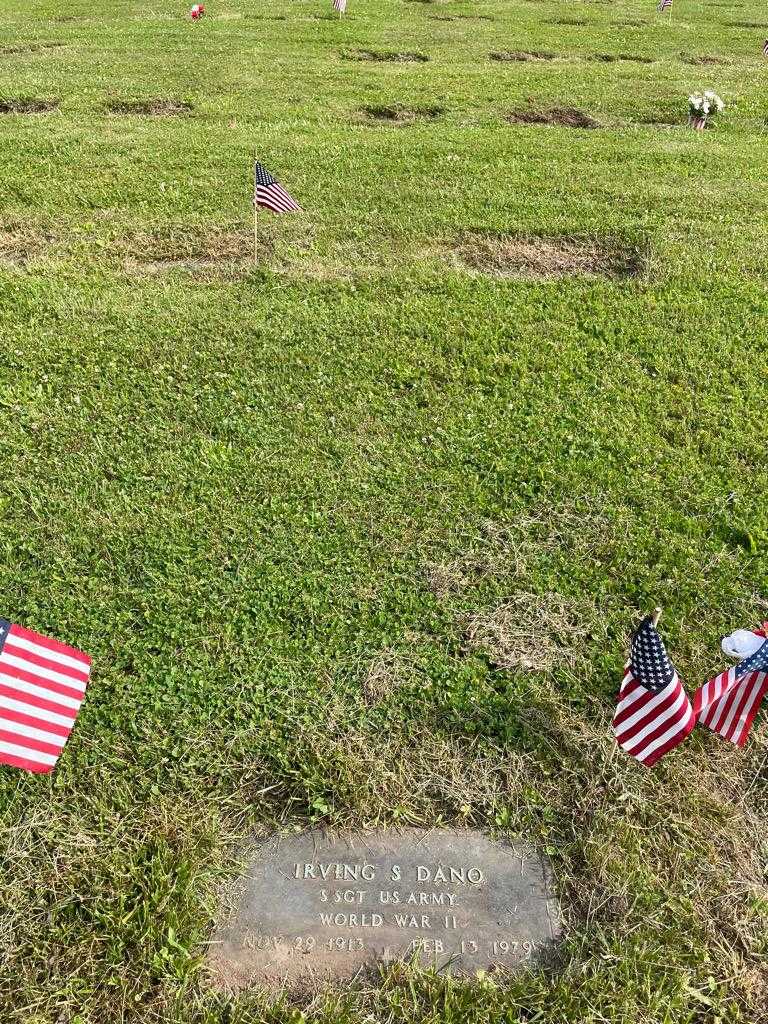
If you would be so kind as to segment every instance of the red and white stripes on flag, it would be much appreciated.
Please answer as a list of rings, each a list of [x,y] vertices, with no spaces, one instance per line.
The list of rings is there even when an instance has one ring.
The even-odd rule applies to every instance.
[[[0,763],[39,773],[48,773],[53,769],[72,730],[85,693],[91,670],[91,659],[85,654],[56,640],[45,637],[31,630],[0,619]]]
[[[333,4],[334,8],[339,14],[343,14],[346,10],[347,0],[333,0]]]
[[[301,210],[299,205],[261,163],[256,162],[254,169],[254,206],[262,206],[276,213],[283,213]]]
[[[648,768],[686,738],[695,726],[695,716],[688,697],[670,660],[652,617],[648,616],[641,623],[632,638],[630,659],[626,666],[612,723],[613,731],[620,747]]]
[[[613,730],[619,746],[649,768],[668,752],[684,740],[697,724],[693,709],[676,673],[672,682],[660,692],[655,693],[648,690],[636,681],[628,664],[623,679],[613,720]]]
[[[695,694],[694,706],[697,722],[738,746],[743,746],[768,688],[768,640],[754,654],[705,683]]]
[[[766,39],[763,46],[763,53],[764,57],[768,58],[768,39]]]
[[[672,0],[659,0],[657,10],[662,13],[668,9],[672,7]]]

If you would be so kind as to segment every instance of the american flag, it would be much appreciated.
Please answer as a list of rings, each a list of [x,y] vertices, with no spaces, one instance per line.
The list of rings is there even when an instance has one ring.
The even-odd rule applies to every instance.
[[[763,54],[767,59],[768,57],[768,39],[766,39],[764,43],[763,50]]]
[[[652,617],[648,616],[642,622],[632,638],[630,660],[626,667],[619,694],[612,725],[619,746],[649,768],[666,753],[684,740],[694,727],[696,721],[692,707],[670,660]]]
[[[724,738],[739,746],[743,746],[764,696],[768,689],[768,640],[755,653],[705,683],[697,692],[694,698],[694,709],[698,723],[704,725]]]
[[[663,12],[672,7],[672,0],[659,0],[658,7],[658,12]]]
[[[0,619],[0,763],[39,773],[48,773],[53,769],[72,729],[85,693],[91,670],[91,659],[85,654],[56,640],[45,637],[33,631]]]
[[[254,200],[255,205],[267,208],[276,213],[282,213],[296,211],[301,209],[293,198],[266,169],[260,162],[256,162],[254,172],[255,183]]]
[[[333,5],[335,10],[341,14],[346,11],[347,0],[333,0]]]

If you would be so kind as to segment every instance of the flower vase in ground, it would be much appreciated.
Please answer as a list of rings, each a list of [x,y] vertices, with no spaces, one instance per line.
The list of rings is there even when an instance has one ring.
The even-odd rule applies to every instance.
[[[689,125],[697,131],[703,131],[708,125],[710,116],[713,117],[723,111],[725,104],[717,94],[711,91],[706,91],[702,93],[695,93],[689,96]]]

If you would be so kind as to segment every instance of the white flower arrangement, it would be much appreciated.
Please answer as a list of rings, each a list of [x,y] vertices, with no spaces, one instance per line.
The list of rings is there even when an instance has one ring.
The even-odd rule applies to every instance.
[[[708,119],[722,112],[725,108],[724,102],[714,91],[708,90],[701,93],[694,93],[688,97],[689,107],[689,121],[692,126],[700,130],[706,126]]]

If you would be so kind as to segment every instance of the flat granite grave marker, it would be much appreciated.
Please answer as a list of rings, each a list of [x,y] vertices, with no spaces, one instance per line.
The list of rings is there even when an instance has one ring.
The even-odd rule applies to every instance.
[[[316,830],[292,837],[273,837],[255,846],[249,869],[231,893],[230,910],[213,935],[207,965],[215,987],[232,992],[253,985],[300,988],[335,980],[345,980],[378,962],[414,958],[460,975],[501,966],[511,970],[543,959],[560,934],[559,906],[553,895],[547,859],[527,844],[495,842],[477,831],[407,829],[396,833],[361,833],[341,838]]]

